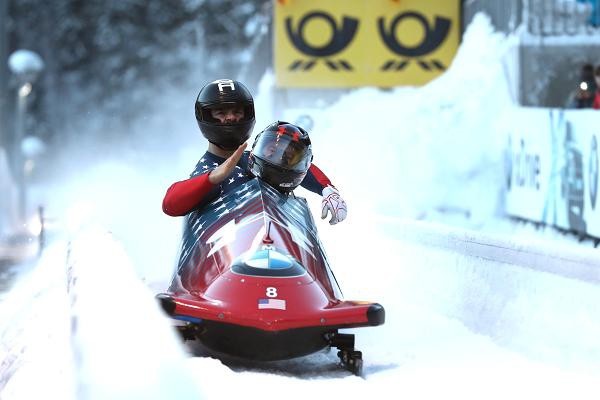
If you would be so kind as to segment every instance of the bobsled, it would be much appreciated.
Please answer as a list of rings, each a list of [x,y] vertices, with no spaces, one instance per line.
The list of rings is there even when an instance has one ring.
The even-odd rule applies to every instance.
[[[258,178],[254,178],[229,193],[222,195],[210,203],[188,214],[178,263],[168,289],[156,296],[164,311],[172,318],[179,321],[177,325],[183,338],[218,353],[259,361],[270,361],[294,358],[317,352],[329,346],[337,348],[342,366],[356,374],[362,374],[362,353],[354,348],[354,334],[339,333],[340,329],[382,325],[385,319],[385,310],[379,303],[344,300],[336,278],[330,268],[313,219],[305,199],[294,195],[281,193]]]

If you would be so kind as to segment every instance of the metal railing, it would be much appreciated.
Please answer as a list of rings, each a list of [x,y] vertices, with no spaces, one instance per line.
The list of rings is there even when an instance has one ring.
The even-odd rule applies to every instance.
[[[483,12],[491,18],[493,24],[497,30],[507,33],[512,32],[520,25],[522,12],[523,0],[465,0],[463,4],[464,20],[464,29],[471,21],[476,13]]]
[[[596,1],[591,2],[587,1],[565,0],[525,0],[524,13],[524,21],[527,25],[527,31],[532,34],[542,36],[574,35],[581,34],[592,34],[600,32],[594,26],[594,22],[597,21],[597,15],[598,9]]]
[[[464,20],[465,26],[469,23],[475,14],[479,12],[484,12],[489,15],[496,29],[505,33],[514,32],[521,26],[527,33],[537,36],[588,35],[600,35],[600,0],[470,0],[464,0]]]

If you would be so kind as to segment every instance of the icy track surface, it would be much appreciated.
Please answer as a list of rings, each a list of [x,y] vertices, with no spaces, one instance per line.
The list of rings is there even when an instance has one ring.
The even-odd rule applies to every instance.
[[[52,398],[103,399],[228,398],[263,399],[268,394],[281,393],[292,399],[336,397],[358,399],[375,395],[385,398],[556,398],[593,398],[600,371],[600,318],[597,308],[600,298],[600,287],[580,280],[534,270],[524,265],[501,263],[488,257],[472,256],[459,245],[438,245],[448,232],[433,224],[393,221],[397,239],[385,239],[380,230],[390,230],[390,222],[369,228],[372,218],[345,227],[336,226],[322,234],[346,298],[378,301],[386,307],[386,325],[374,328],[356,329],[358,348],[364,352],[365,377],[355,377],[337,367],[334,350],[290,361],[260,364],[232,362],[186,355],[161,312],[156,308],[151,292],[139,281],[123,248],[112,236],[97,230],[81,233],[70,245],[59,240],[50,247],[35,270],[2,302],[2,399],[22,399],[48,395]],[[560,258],[588,260],[567,246],[557,252],[555,246],[546,250]],[[530,247],[515,242],[525,264],[529,262]],[[464,233],[465,242],[485,240],[472,232]],[[372,240],[366,248],[361,241],[365,234]],[[454,237],[460,236],[460,231],[453,230]],[[347,251],[363,248],[363,252]]]

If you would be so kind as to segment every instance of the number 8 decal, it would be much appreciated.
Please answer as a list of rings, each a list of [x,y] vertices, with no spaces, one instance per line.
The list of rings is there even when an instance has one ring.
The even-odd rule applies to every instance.
[[[277,288],[273,287],[267,287],[266,290],[266,296],[269,297],[277,297]]]

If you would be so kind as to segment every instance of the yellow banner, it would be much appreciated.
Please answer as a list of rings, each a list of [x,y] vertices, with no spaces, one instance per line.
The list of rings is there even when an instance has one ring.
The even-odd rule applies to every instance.
[[[460,39],[461,0],[274,0],[274,45],[276,82],[279,87],[336,87],[422,85],[443,73],[449,66],[457,50]]]

